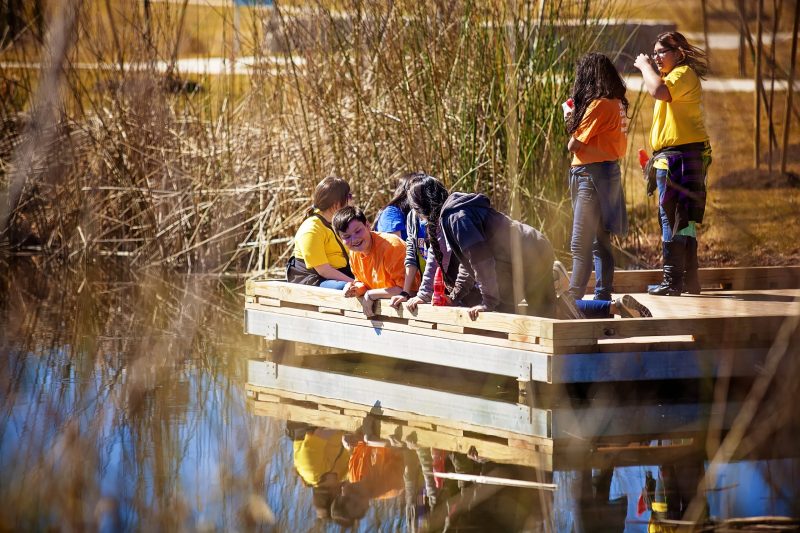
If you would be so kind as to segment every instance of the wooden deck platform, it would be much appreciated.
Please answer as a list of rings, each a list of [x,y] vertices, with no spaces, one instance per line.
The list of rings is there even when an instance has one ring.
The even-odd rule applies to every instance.
[[[517,378],[521,381],[553,384],[610,381],[688,379],[754,375],[785,321],[800,316],[800,267],[762,267],[754,268],[703,269],[700,274],[705,293],[698,296],[656,297],[645,294],[647,285],[659,281],[661,271],[618,271],[615,275],[616,292],[629,291],[652,310],[654,319],[556,320],[498,313],[483,313],[473,322],[464,309],[421,305],[414,314],[405,309],[394,310],[384,300],[376,303],[377,317],[366,319],[357,300],[344,298],[336,291],[266,280],[249,280],[246,287],[245,331],[271,339],[281,339]]]

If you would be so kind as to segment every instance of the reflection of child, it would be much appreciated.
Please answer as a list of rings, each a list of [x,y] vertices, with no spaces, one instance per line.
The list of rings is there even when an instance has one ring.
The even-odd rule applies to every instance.
[[[341,482],[346,479],[350,454],[342,442],[342,437],[344,433],[340,431],[307,426],[303,431],[292,430],[286,429],[293,441],[293,456],[294,466],[298,474],[305,483],[312,488],[312,500],[318,516],[322,518],[329,516],[331,503]]]
[[[344,526],[352,526],[355,520],[362,518],[366,514],[371,499],[385,499],[395,497],[403,493],[405,487],[404,474],[406,467],[405,451],[391,447],[382,442],[365,442],[360,440],[353,445],[348,466],[348,480],[341,485],[340,494],[333,500],[330,513],[334,521]]]

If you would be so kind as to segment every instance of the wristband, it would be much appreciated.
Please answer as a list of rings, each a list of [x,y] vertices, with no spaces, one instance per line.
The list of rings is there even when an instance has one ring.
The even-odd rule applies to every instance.
[[[409,293],[406,291],[404,290],[400,292],[399,295],[404,297],[407,299],[409,299],[411,297]]]

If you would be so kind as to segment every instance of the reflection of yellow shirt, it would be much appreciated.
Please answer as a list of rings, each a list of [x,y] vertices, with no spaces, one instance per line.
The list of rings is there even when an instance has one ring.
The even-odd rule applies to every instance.
[[[347,266],[347,260],[337,236],[316,216],[309,216],[300,226],[294,238],[294,257],[303,260],[307,268],[313,268],[327,263],[337,269]]]
[[[663,80],[670,92],[672,102],[656,100],[650,139],[651,148],[655,151],[670,146],[674,146],[708,140],[708,135],[705,128],[701,98],[702,92],[700,81],[693,69],[686,65],[675,67]]]
[[[316,486],[323,475],[329,472],[335,472],[340,482],[344,480],[348,472],[348,466],[350,455],[341,442],[343,431],[319,430],[306,434],[302,441],[293,442],[294,454],[294,465],[301,478],[310,486]]]

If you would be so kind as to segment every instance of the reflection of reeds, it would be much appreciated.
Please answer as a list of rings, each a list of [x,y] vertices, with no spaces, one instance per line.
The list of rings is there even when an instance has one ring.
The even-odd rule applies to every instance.
[[[258,341],[242,336],[237,301],[219,290],[216,280],[173,279],[150,276],[108,282],[103,272],[87,271],[85,278],[65,273],[51,278],[26,276],[26,265],[3,277],[0,287],[0,313],[4,325],[0,339],[3,361],[0,370],[0,463],[3,472],[0,493],[7,509],[0,517],[0,530],[47,529],[57,524],[78,529],[196,529],[207,519],[217,529],[252,528],[270,515],[263,499],[265,466],[274,452],[275,428],[253,420],[244,412],[244,398],[237,383],[243,373],[242,358],[257,354]]]
[[[586,5],[548,1],[511,7],[460,2],[449,5],[419,2],[385,4],[353,0],[340,13],[320,4],[309,10],[253,10],[249,32],[242,32],[240,53],[255,56],[256,67],[248,79],[226,73],[204,79],[202,92],[190,93],[171,68],[166,76],[156,71],[156,59],[173,64],[183,21],[182,4],[169,19],[146,18],[136,9],[110,6],[77,12],[77,28],[97,39],[80,39],[77,51],[69,49],[55,71],[68,73],[63,83],[47,82],[47,95],[64,94],[50,121],[36,121],[18,132],[24,146],[37,146],[40,165],[22,167],[15,158],[6,175],[18,188],[8,226],[0,229],[13,245],[37,246],[66,258],[115,255],[135,266],[165,264],[192,271],[262,269],[281,261],[316,180],[332,172],[346,177],[358,194],[357,202],[373,213],[393,188],[395,175],[422,168],[461,190],[477,190],[491,194],[496,204],[543,228],[559,247],[565,242],[569,213],[564,188],[567,159],[563,149],[566,138],[558,105],[567,95],[575,58],[594,45],[601,28],[593,26]],[[78,57],[107,65],[94,70],[76,71],[68,68]],[[285,61],[272,62],[262,47],[280,51]],[[37,142],[42,131],[52,132],[53,142]],[[576,26],[562,24],[569,18],[586,22]],[[607,9],[609,2],[596,2],[591,9]]]

